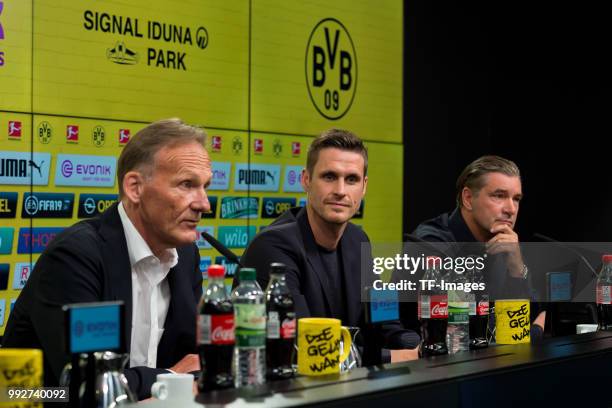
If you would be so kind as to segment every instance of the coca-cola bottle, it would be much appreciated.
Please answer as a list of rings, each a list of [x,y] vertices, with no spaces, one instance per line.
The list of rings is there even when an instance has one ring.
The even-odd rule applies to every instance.
[[[482,269],[478,269],[477,265],[468,272],[468,283],[479,285],[479,289],[474,289],[472,295],[470,307],[469,326],[469,345],[470,349],[480,349],[488,347],[487,333],[489,318],[489,296],[486,292],[486,288]]]
[[[598,317],[598,330],[605,330],[612,329],[612,255],[603,255],[602,260],[603,265],[597,281],[596,293],[596,297]]]
[[[286,266],[281,263],[271,263],[270,268],[270,279],[266,291],[266,303],[267,323],[266,340],[267,378],[274,379],[290,378],[293,374],[292,366],[294,353],[294,346],[296,330],[296,319],[293,299],[286,282]]]
[[[234,333],[234,311],[232,303],[227,294],[224,283],[225,269],[220,265],[210,265],[208,269],[208,285],[199,306],[198,327],[198,349],[202,373],[198,385],[199,391],[227,388],[233,386],[232,361],[235,340]]]
[[[418,317],[421,323],[421,335],[422,339],[421,352],[422,356],[431,356],[447,354],[448,350],[446,342],[446,336],[448,320],[448,297],[446,291],[440,289],[441,279],[441,258],[436,256],[428,256],[426,259],[426,271],[419,285],[418,302]]]

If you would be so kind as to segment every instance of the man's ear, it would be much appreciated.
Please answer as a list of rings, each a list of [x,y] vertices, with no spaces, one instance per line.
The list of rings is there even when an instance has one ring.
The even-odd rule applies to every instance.
[[[472,209],[472,199],[474,196],[473,192],[468,187],[464,187],[461,195],[462,205],[466,210],[471,211]]]
[[[365,196],[367,188],[368,177],[366,175],[364,178],[364,183],[362,199],[363,199],[364,195]]]
[[[301,179],[300,181],[304,191],[308,193],[310,186],[310,182],[311,182],[310,178],[310,174],[308,172],[306,168],[305,167],[302,171],[301,175]]]
[[[136,171],[129,171],[124,176],[122,184],[124,195],[130,202],[134,203],[138,203],[140,202],[144,184],[145,182],[144,176],[140,172]]]

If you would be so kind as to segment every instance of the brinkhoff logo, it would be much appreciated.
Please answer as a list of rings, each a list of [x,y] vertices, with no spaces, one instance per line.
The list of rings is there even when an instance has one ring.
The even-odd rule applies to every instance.
[[[223,197],[221,203],[221,218],[224,219],[249,218],[257,218],[259,203],[259,198],[255,197]]]

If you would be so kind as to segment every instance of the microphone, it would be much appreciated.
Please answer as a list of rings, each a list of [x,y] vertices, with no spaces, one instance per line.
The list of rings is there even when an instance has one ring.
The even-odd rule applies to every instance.
[[[231,262],[236,263],[239,267],[243,267],[242,266],[239,260],[239,257],[226,247],[222,244],[216,239],[205,231],[201,231],[201,236],[213,247],[220,253],[224,256]]]
[[[579,258],[588,268],[597,280],[599,276],[595,269],[592,265],[581,253],[571,246],[544,235],[538,233],[534,233],[533,236],[538,239],[542,241],[554,243],[562,247],[567,249]]]

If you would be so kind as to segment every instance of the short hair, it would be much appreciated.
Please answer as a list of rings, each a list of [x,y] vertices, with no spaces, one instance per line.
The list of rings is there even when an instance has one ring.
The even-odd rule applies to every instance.
[[[122,198],[124,194],[122,183],[125,176],[129,171],[137,170],[144,172],[151,172],[157,152],[165,147],[172,147],[193,142],[201,143],[203,147],[206,140],[206,134],[204,129],[186,124],[181,120],[177,118],[170,118],[157,121],[150,124],[136,133],[128,142],[122,151],[118,160],[118,166],[117,175],[119,187],[119,194]]]
[[[308,150],[306,167],[309,174],[311,175],[318,160],[320,150],[328,148],[336,148],[342,150],[355,152],[361,154],[364,160],[364,175],[367,175],[368,161],[368,156],[367,149],[361,139],[353,133],[347,130],[333,128],[325,131],[312,142]]]
[[[487,155],[479,158],[470,163],[462,172],[457,179],[456,186],[457,193],[456,200],[459,208],[463,207],[462,200],[462,192],[465,186],[475,193],[479,192],[484,187],[485,181],[485,176],[490,173],[500,173],[512,177],[520,177],[520,172],[518,167],[513,161],[494,155]]]

